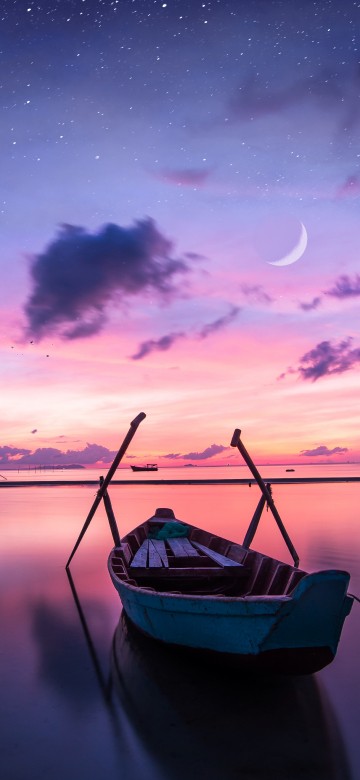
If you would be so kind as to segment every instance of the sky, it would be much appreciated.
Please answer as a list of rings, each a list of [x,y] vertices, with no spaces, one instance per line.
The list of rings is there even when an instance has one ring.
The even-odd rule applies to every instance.
[[[231,0],[167,0],[9,0],[0,3],[1,195],[0,199],[1,273],[0,342],[2,374],[0,468],[76,462],[87,466],[111,462],[132,420],[141,410],[147,414],[123,463],[154,461],[163,466],[234,464],[239,454],[228,448],[234,428],[241,428],[245,444],[257,462],[291,463],[360,461],[359,367],[360,363],[359,305],[360,299],[360,3],[349,0]]]

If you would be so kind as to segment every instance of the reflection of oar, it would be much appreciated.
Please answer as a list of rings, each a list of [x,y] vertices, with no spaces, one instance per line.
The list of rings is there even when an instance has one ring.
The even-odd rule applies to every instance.
[[[69,569],[66,569],[66,572],[74,600],[80,620],[85,637],[87,645],[94,667],[96,675],[106,702],[108,703],[109,699],[109,686],[106,684],[95,648],[80,601]]]
[[[130,423],[130,427],[108,473],[104,479],[89,513],[75,545],[66,564],[66,569],[68,568],[73,557],[91,521],[97,508],[106,492],[108,485],[112,478],[130,443],[140,423],[146,416],[144,412],[142,412]]]
[[[121,734],[121,729],[118,718],[112,695],[112,680],[110,671],[107,682],[101,666],[90,630],[73,580],[71,574],[70,569],[66,569],[67,576],[85,638],[87,647],[93,664],[95,673],[98,681],[105,705],[109,714],[116,740],[118,740]]]

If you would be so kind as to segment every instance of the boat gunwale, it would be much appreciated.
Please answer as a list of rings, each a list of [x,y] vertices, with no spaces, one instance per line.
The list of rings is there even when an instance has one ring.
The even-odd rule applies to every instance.
[[[129,544],[128,539],[131,535],[136,538],[138,547],[142,546],[135,533],[141,528],[147,533],[149,526],[149,522],[154,516],[138,524],[123,537],[121,548],[114,546],[110,552],[108,559],[108,567],[110,575],[114,583],[140,593],[146,593],[155,597],[159,596],[191,600],[211,600],[215,602],[238,603],[249,603],[254,604],[255,602],[268,603],[273,602],[280,605],[290,601],[300,582],[295,585],[293,591],[289,594],[265,594],[231,595],[212,593],[191,593],[181,592],[174,584],[174,590],[162,590],[159,582],[159,587],[148,586],[136,582],[136,574],[130,570],[128,563],[125,559],[123,548],[123,544]],[[309,573],[293,565],[259,552],[251,548],[246,548],[239,543],[222,537],[217,534],[189,523],[183,523],[189,528],[189,536],[193,531],[210,536],[212,540],[216,539],[229,545],[237,547],[246,553],[253,553],[263,559],[267,559],[278,565],[285,565],[292,572],[301,572],[303,580]],[[119,577],[112,567],[113,554],[117,551],[121,556],[126,578]],[[187,566],[188,571],[197,569],[195,567]],[[167,577],[166,573],[163,577],[165,584]],[[181,576],[179,576],[179,588],[181,584]],[[244,565],[239,561],[240,566],[246,566],[246,561]],[[172,574],[169,570],[169,579]],[[131,550],[134,556],[135,551]],[[177,520],[182,523],[185,521]]]

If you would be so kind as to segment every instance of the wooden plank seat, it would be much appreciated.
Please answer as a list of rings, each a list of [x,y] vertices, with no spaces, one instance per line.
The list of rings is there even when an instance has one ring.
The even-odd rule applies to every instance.
[[[199,543],[190,541],[187,537],[175,537],[165,540],[145,539],[134,555],[130,565],[136,576],[144,577],[154,575],[158,576],[185,577],[200,577],[238,575],[245,573],[245,568],[242,564],[227,557]]]
[[[239,562],[229,558],[202,544],[198,542],[194,541],[193,543],[196,547],[221,566],[234,566],[241,567],[244,565]]]
[[[187,537],[177,537],[175,538],[169,538],[167,541],[170,548],[175,557],[199,557],[199,552],[193,545]]]
[[[164,540],[149,539],[145,539],[135,554],[130,564],[130,568],[154,568],[169,567],[169,560],[165,542]],[[170,539],[166,540],[169,548],[169,553],[178,558],[199,558],[199,552],[195,549],[187,538],[174,537]]]

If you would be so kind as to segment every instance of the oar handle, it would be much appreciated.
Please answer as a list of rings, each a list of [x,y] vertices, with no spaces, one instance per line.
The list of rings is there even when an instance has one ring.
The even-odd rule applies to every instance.
[[[143,412],[141,412],[131,421],[130,426],[131,428],[135,428],[136,429],[142,421],[144,418],[145,420],[146,414]]]
[[[99,503],[107,488],[107,487],[119,465],[139,425],[146,416],[145,412],[141,412],[130,424],[129,430],[106,476],[98,493]]]

